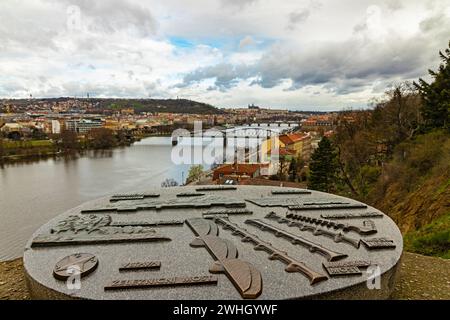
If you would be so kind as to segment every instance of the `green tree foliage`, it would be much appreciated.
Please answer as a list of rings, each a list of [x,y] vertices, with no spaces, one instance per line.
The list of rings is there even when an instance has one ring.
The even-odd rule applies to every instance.
[[[450,129],[450,41],[449,44],[449,48],[445,49],[445,53],[439,52],[441,58],[443,62],[437,71],[429,70],[430,75],[433,77],[434,81],[430,84],[422,79],[419,79],[419,83],[415,83],[415,85],[419,91],[423,99],[423,103],[422,114],[425,121],[425,129],[429,130],[435,128],[441,128]]]
[[[421,117],[420,113],[421,103],[420,97],[410,84],[405,83],[397,85],[386,93],[385,99],[377,102],[373,110],[343,112],[338,118],[338,124],[334,141],[338,154],[340,177],[343,184],[338,187],[342,191],[348,191],[352,196],[362,200],[370,193],[372,184],[379,176],[383,163],[389,160],[396,146],[407,139],[413,138],[421,124]]]
[[[0,137],[0,163],[2,160],[2,158],[4,154],[4,149],[3,140],[1,136]]]
[[[203,173],[204,170],[202,165],[196,165],[191,167],[188,174],[187,183],[190,183],[198,180],[202,177]]]
[[[74,132],[69,130],[65,130],[61,132],[61,148],[65,150],[75,150],[79,148],[78,135]]]
[[[310,166],[310,175],[309,188],[315,190],[329,192],[333,191],[333,187],[336,180],[337,170],[337,156],[333,146],[331,142],[328,138],[324,137],[319,143],[318,149],[313,153]]]
[[[112,147],[116,145],[117,143],[116,139],[112,130],[105,128],[95,128],[97,129],[92,129],[89,133],[89,144],[92,148],[97,149],[107,149]]]

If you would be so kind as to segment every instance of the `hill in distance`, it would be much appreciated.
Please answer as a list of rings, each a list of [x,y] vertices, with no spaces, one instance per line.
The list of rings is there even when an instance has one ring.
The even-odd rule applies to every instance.
[[[136,113],[148,112],[155,113],[175,113],[198,114],[223,114],[224,111],[209,104],[185,99],[124,99],[102,98],[93,98],[91,99],[81,98],[76,100],[82,102],[89,102],[95,105],[95,109],[99,111],[112,110],[120,110],[126,108],[133,108]],[[63,97],[59,98],[26,99],[0,100],[4,104],[13,104],[22,107],[32,104],[59,102],[74,100],[74,98]]]

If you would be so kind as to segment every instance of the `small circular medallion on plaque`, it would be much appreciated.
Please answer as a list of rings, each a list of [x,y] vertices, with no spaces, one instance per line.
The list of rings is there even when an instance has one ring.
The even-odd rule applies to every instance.
[[[66,280],[70,277],[75,276],[84,277],[96,270],[98,265],[98,261],[97,257],[91,254],[82,253],[78,253],[66,257],[61,260],[55,265],[53,273],[54,277],[59,280]]]

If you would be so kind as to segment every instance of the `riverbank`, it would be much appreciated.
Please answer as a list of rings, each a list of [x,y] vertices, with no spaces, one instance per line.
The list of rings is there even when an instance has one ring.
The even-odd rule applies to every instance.
[[[405,252],[403,257],[400,275],[391,299],[396,300],[450,300],[450,260],[424,256],[411,253]],[[13,261],[0,262],[0,300],[29,300],[30,298],[26,285],[24,276],[22,259],[17,259]]]

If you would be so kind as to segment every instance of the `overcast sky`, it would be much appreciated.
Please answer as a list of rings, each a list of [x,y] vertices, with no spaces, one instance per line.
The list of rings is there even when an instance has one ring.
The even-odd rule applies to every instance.
[[[0,0],[0,98],[11,98],[76,96],[85,96],[89,92],[92,97],[185,98],[206,102],[221,107],[245,106],[252,103],[268,107],[284,107],[296,109],[332,110],[353,107],[364,107],[374,97],[378,97],[393,83],[425,76],[428,68],[435,68],[439,65],[438,50],[446,48],[450,39],[450,0],[176,0],[100,0]]]

